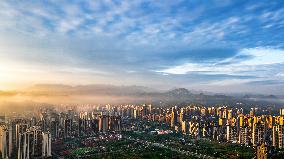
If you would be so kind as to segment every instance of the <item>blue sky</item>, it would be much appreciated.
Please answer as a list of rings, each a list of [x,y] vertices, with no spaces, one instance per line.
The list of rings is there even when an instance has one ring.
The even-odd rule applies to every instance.
[[[0,72],[0,88],[4,89],[30,85],[38,83],[89,84],[97,83],[121,85],[140,85],[165,89],[176,87],[185,87],[190,89],[219,92],[243,92],[284,94],[284,81],[284,1],[280,0],[271,1],[227,0],[203,0],[199,1],[185,0],[147,0],[123,1],[119,0],[89,1],[65,1],[61,0],[39,1],[32,0],[22,1],[0,1]]]

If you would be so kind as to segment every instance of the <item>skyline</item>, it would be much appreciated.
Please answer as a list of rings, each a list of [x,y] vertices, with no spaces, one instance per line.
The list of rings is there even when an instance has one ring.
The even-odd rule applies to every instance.
[[[262,1],[257,3],[253,1],[200,1],[199,3],[190,1],[113,1],[107,1],[50,1],[46,2],[38,1],[0,1],[0,8],[0,90],[22,88],[41,83],[76,85],[101,84],[128,85],[138,85],[163,89],[167,89],[175,87],[184,87],[190,89],[229,93],[242,92],[274,94],[284,94],[284,90],[278,89],[284,86],[284,31],[284,1]]]

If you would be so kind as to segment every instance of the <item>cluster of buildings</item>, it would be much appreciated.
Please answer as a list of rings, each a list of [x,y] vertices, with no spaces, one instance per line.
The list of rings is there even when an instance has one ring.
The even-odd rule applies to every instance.
[[[99,110],[87,112],[78,112],[71,109],[65,112],[58,112],[52,109],[44,109],[37,112],[31,118],[30,116],[18,118],[19,117],[8,117],[7,119],[1,120],[0,125],[0,153],[3,159],[16,158],[20,159],[39,158],[50,158],[52,155],[51,145],[52,147],[52,141],[60,139],[72,138],[84,136],[91,136],[100,133],[117,132],[121,132],[121,118],[118,113],[113,111]]]
[[[278,148],[283,148],[283,122],[284,116],[280,115],[279,116],[265,115],[255,115],[255,110],[253,109],[247,114],[244,113],[242,109],[232,109],[225,107],[216,107],[218,108],[210,107],[201,107],[194,106],[190,107],[182,108],[173,107],[170,113],[166,114],[166,116],[170,116],[170,121],[165,122],[170,122],[170,126],[177,132],[181,132],[189,135],[196,138],[208,138],[222,142],[240,143],[239,144],[256,146],[264,143],[265,145],[272,146]]]
[[[160,123],[162,125],[166,125],[168,129],[157,129],[158,134],[165,134],[174,132],[189,136],[195,139],[199,139],[204,138],[220,142],[228,142],[255,147],[258,155],[263,156],[267,155],[271,149],[280,149],[284,148],[284,130],[283,126],[284,118],[284,110],[281,109],[279,115],[270,115],[263,113],[258,108],[253,108],[249,111],[245,111],[241,108],[217,107],[208,107],[192,105],[185,107],[159,108],[148,105],[125,105],[115,106],[107,105],[105,106],[96,106],[89,111],[70,109],[61,112],[54,109],[44,109],[39,111],[34,115],[23,118],[12,118],[4,119],[0,115],[0,151],[3,159],[14,158],[22,159],[35,158],[48,158],[52,156],[52,141],[60,139],[64,139],[80,137],[91,137],[98,134],[118,134],[122,131],[127,131],[144,129],[143,125],[135,124],[144,121]]]
[[[121,117],[116,113],[110,112],[103,110],[98,110],[90,111],[82,112],[84,111],[79,112],[72,109],[70,109],[66,112],[62,112],[58,113],[57,111],[52,110],[48,110],[43,113],[40,113],[40,124],[42,129],[50,132],[52,139],[56,139],[71,138],[83,136],[90,136],[94,135],[98,133],[117,132],[121,132]]]
[[[119,107],[122,111],[121,115],[126,119],[146,120],[168,125],[170,129],[168,129],[180,134],[187,135],[194,139],[208,139],[213,141],[234,143],[255,148],[256,154],[258,156],[264,156],[262,158],[266,158],[275,150],[284,148],[284,109],[280,109],[280,113],[272,115],[263,109],[257,108],[252,108],[244,111],[242,108],[230,108],[226,106],[214,107],[208,107],[192,105],[184,107],[161,108],[153,107],[150,105],[137,106],[129,105]],[[137,125],[131,130],[136,130],[142,127],[141,125]],[[123,125],[126,126],[127,122]]]
[[[284,111],[280,110],[280,114],[275,116],[262,114],[257,108],[252,108],[249,112],[245,113],[242,109],[236,108],[234,109],[226,107],[216,107],[191,106],[187,107],[181,108],[174,107],[165,115],[170,117],[170,121],[166,120],[175,131],[183,133],[185,135],[189,135],[194,138],[205,138],[216,141],[221,142],[227,142],[239,144],[247,146],[252,146],[256,148],[256,150],[261,150],[265,149],[264,153],[269,153],[269,150],[276,149],[282,149],[284,145],[284,129],[283,125],[284,115]]]
[[[15,120],[9,121],[9,123],[1,123],[0,126],[0,151],[3,159],[16,158],[20,159],[39,158],[48,158],[52,156],[51,153],[51,134],[47,131],[42,131],[41,127],[40,126],[32,125],[28,124],[25,120],[17,119]]]

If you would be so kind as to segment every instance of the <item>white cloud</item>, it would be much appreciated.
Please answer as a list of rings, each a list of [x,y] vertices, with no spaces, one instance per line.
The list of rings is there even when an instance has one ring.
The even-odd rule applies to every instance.
[[[202,85],[204,85],[211,86],[209,85],[213,86],[211,85],[215,86],[214,85],[222,86],[235,85],[239,85],[254,81],[255,80],[247,79],[226,79],[224,80],[214,80],[209,82],[205,82],[207,83]]]
[[[223,43],[225,38],[233,34],[241,34],[246,32],[247,31],[247,27],[241,23],[240,18],[240,17],[233,16],[225,19],[221,19],[220,21],[214,22],[213,23],[208,21],[203,22],[200,24],[196,26],[191,30],[181,35],[184,41],[192,46],[199,45],[210,44],[215,45],[216,41],[220,46]]]
[[[63,33],[65,33],[69,31],[71,31],[75,29],[81,25],[84,21],[85,20],[78,18],[79,19],[72,18],[74,19],[67,20],[63,20],[59,23],[58,30],[59,31]]]
[[[284,72],[280,72],[276,74],[276,77],[284,77]]]
[[[273,65],[284,64],[284,50],[268,48],[249,48],[240,50],[238,54],[234,56],[212,64],[202,63],[195,63],[193,62],[180,65],[161,70],[155,72],[174,74],[185,74],[190,73],[197,72],[201,74],[216,74],[239,75],[252,75],[251,71],[255,71],[262,70],[266,71],[270,70]],[[235,60],[240,56],[245,56],[250,57],[244,59],[241,61]]]
[[[196,64],[188,63],[183,65],[177,66],[163,70],[159,71],[156,72],[159,72],[173,74],[185,74],[190,73],[197,72],[201,74],[223,74],[234,75],[241,74],[238,72],[246,71],[250,71],[254,70],[254,67],[250,66],[245,66],[239,67],[241,66],[236,67],[236,65],[228,65],[228,66],[212,64]]]
[[[260,65],[267,65],[280,64],[284,63],[284,50],[278,49],[269,48],[263,47],[258,47],[254,48],[242,49],[239,54],[242,55],[248,55],[254,57],[241,63],[243,65],[255,65],[253,66]]]

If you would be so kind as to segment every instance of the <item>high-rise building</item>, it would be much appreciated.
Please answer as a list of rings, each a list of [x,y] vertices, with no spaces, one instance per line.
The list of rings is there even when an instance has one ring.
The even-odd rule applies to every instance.
[[[248,128],[246,127],[241,127],[239,133],[239,139],[238,143],[240,144],[247,145],[249,144],[248,132]]]
[[[109,123],[109,129],[112,131],[121,131],[121,118],[118,116],[112,116],[108,118],[110,119]]]
[[[188,122],[184,121],[183,120],[181,126],[182,124],[182,133],[184,134],[188,134],[189,130],[189,126]]]
[[[175,127],[176,123],[177,125],[178,120],[176,107],[174,107],[172,108],[171,117],[171,126],[172,128]]]
[[[92,119],[91,124],[91,130],[95,133],[97,133],[99,130],[99,119],[95,118],[96,119]]]
[[[279,149],[283,148],[283,126],[281,125],[274,125],[272,131],[272,146],[276,148],[281,148]]]
[[[264,143],[265,139],[265,127],[264,123],[255,123],[257,124],[253,124],[252,131],[252,144],[255,146],[260,145],[258,144]]]
[[[199,132],[199,123],[190,121],[189,124],[189,132],[191,136],[196,138],[197,136],[198,138]]]
[[[232,142],[232,130],[229,124],[228,126],[227,124],[226,129],[226,141],[228,142]]]
[[[51,134],[48,132],[42,132],[42,157],[51,157]]]
[[[140,118],[140,110],[138,108],[134,108],[134,114],[133,115],[134,119],[136,119]]]
[[[149,114],[149,110],[147,106],[144,104],[142,107],[141,114],[142,118],[144,118]]]
[[[105,114],[107,113],[101,113],[103,114],[99,116],[99,131],[105,133],[109,130],[109,116]]]
[[[40,121],[41,130],[43,131],[47,131],[48,124],[47,126],[48,122],[47,117],[47,113],[41,113],[40,115],[40,119],[39,123]]]
[[[16,126],[15,137],[15,141],[17,142],[15,142],[18,148],[18,145],[20,141],[19,142],[20,134],[22,134],[27,131],[25,130],[28,128],[28,124],[23,123],[19,123],[14,126]]]
[[[152,105],[150,103],[148,106],[148,110],[151,115],[152,112]]]
[[[183,107],[180,112],[179,120],[181,124],[185,119],[185,113]]]
[[[86,132],[87,130],[87,119],[85,118],[81,118],[83,117],[79,118],[78,125],[78,135],[81,136],[82,136],[88,132]]]
[[[9,141],[13,138],[9,137],[12,135],[9,132],[9,131],[6,125],[0,125],[0,153],[2,154],[2,158],[5,159],[9,159],[11,155],[11,153],[10,144],[13,142]]]
[[[72,119],[65,119],[64,122],[64,137],[67,138],[71,137],[72,135],[72,129],[73,123]]]
[[[29,134],[31,133],[24,132],[20,132],[18,135],[18,142],[17,147],[18,151],[17,155],[18,153],[18,159],[28,159],[31,157],[28,155],[32,154],[30,152],[30,138],[28,137],[33,136]]]
[[[281,108],[279,112],[280,115],[283,116],[284,116],[284,108]]]
[[[257,150],[256,155],[257,155],[257,159],[267,159],[267,148],[264,144],[263,142],[261,145],[257,146]]]
[[[37,126],[32,126],[34,127],[31,127],[24,132],[19,133],[19,137],[18,150],[18,159],[24,159],[37,158],[41,158],[50,157],[51,155],[51,134],[48,132],[43,132],[41,131],[41,127]]]
[[[36,126],[37,122],[36,118],[34,117],[32,117],[29,122],[29,127]]]
[[[33,137],[32,139],[34,139],[29,141],[32,141],[32,147],[31,145],[32,151],[32,155],[38,157],[42,156],[42,146],[43,140],[42,131],[40,127],[31,127],[29,130],[31,135],[32,133]]]
[[[50,128],[51,136],[54,138],[59,138],[59,121],[56,120],[56,118],[51,118]]]

